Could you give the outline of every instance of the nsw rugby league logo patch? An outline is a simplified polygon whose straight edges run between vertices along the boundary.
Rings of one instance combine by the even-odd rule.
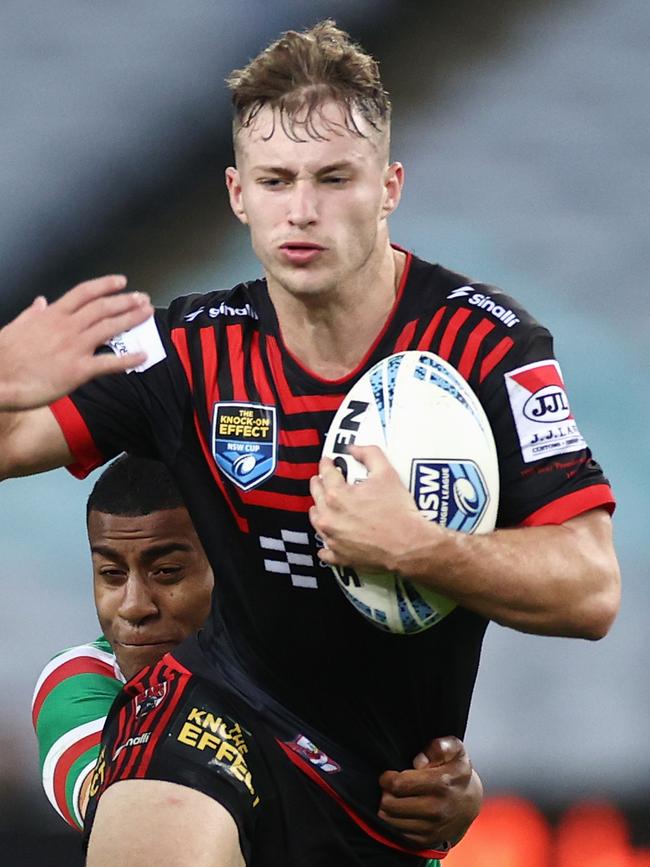
[[[212,431],[212,453],[216,463],[223,474],[243,491],[248,491],[257,486],[273,474],[277,461],[277,428],[275,407],[252,403],[220,402],[214,404]]]

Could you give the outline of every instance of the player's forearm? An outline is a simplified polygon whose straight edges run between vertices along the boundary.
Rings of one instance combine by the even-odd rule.
[[[18,436],[18,429],[21,413],[6,411],[2,410],[3,404],[3,398],[9,391],[3,391],[2,384],[0,381],[0,482],[15,475],[14,468],[13,445]]]
[[[73,458],[63,434],[54,416],[47,406],[38,409],[15,412],[0,412],[0,481],[50,470],[71,463]]]
[[[396,565],[400,574],[432,587],[466,607],[502,624],[525,632],[597,639],[606,635],[618,609],[620,576],[612,544],[610,520],[603,510],[595,510],[561,525],[499,530],[489,534],[472,536],[451,531],[441,533],[436,526],[428,525],[421,537],[422,541],[400,556]]]

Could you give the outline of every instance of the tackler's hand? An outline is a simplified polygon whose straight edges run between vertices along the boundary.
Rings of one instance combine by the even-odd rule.
[[[401,771],[386,771],[379,779],[382,795],[378,815],[412,842],[424,848],[433,846],[443,841],[458,842],[479,813],[483,795],[483,788],[479,776],[473,769],[462,742],[450,736],[434,739],[414,760],[414,769]]]
[[[95,355],[95,350],[111,338],[143,322],[154,313],[147,295],[137,292],[123,293],[127,278],[113,275],[95,279],[79,284],[49,306],[44,297],[39,297],[15,319],[0,330],[0,410],[25,410],[43,406],[68,393],[91,379],[104,374],[121,372],[145,362],[145,353],[116,356],[110,353]]]

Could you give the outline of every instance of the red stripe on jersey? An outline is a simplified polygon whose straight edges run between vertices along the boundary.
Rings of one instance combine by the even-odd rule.
[[[434,335],[446,309],[444,306],[436,312],[429,325],[423,334],[417,346],[417,350],[430,350]]]
[[[158,705],[138,719],[138,703],[134,700],[131,710],[130,716],[123,739],[118,743],[113,743],[113,761],[115,761],[115,753],[122,745],[126,745],[129,738],[144,734],[143,729],[147,729],[152,735],[157,722],[157,718],[162,712],[168,698],[171,685],[166,682],[166,689]],[[112,770],[112,780],[127,778],[136,762],[140,757],[141,751],[136,744],[126,749],[121,750]],[[148,688],[161,686],[161,679],[165,683],[164,678],[160,678],[164,663],[160,660],[150,672],[150,676],[143,681],[145,688],[142,692],[146,699]]]
[[[205,394],[207,417],[211,420],[213,408],[213,403],[219,400],[217,373],[218,357],[214,329],[210,327],[204,327],[199,330],[206,394]],[[243,532],[248,532],[248,522],[239,515],[226,491],[224,484],[216,468],[211,451],[205,440],[196,409],[194,415],[194,422],[199,442],[207,464],[218,487],[237,523],[239,528]],[[172,329],[171,336],[182,363],[191,388],[193,388],[193,379],[187,341],[187,334],[184,328]]]
[[[101,739],[101,730],[84,737],[76,742],[63,752],[56,765],[53,780],[53,789],[56,802],[68,823],[77,828],[77,821],[68,810],[66,798],[66,781],[71,768],[75,761],[86,751],[98,745]]]
[[[273,405],[275,402],[275,397],[267,378],[261,353],[259,332],[255,331],[252,336],[250,350],[250,360],[255,386],[262,403],[268,405]]]
[[[150,739],[143,754],[141,762],[135,773],[135,778],[141,778],[145,776],[147,772],[151,762],[155,748],[162,736],[166,734],[167,725],[172,715],[176,709],[188,685],[192,675],[179,673],[176,668],[174,673],[179,675],[176,681],[174,693],[166,705],[163,702],[164,712],[160,717],[156,724],[156,730]]]
[[[455,312],[449,321],[445,330],[439,346],[438,355],[447,361],[450,356],[459,330],[471,314],[471,311],[461,308]]]
[[[598,484],[567,494],[540,508],[521,522],[521,526],[532,526],[555,525],[561,524],[568,520],[594,508],[604,507],[611,515],[614,511],[616,502],[611,488],[605,484]]]
[[[121,749],[116,759],[116,751],[137,733],[142,734],[142,728],[150,723],[156,716],[155,709],[149,714],[145,714],[139,720],[137,698],[141,695],[146,695],[147,689],[157,683],[162,665],[161,660],[151,668],[146,668],[123,688],[132,699],[121,708],[118,720],[118,732],[111,745],[112,749],[112,756],[108,756],[109,768],[102,786],[106,788],[122,774],[122,769],[129,765],[133,756],[138,754],[138,750]]]
[[[171,329],[170,335],[179,357],[185,373],[191,391],[193,391],[193,376],[189,352],[187,337],[187,331],[183,328]]]
[[[278,461],[274,475],[284,478],[301,479],[309,479],[318,473],[318,462],[300,463],[293,463],[286,461]]]
[[[467,380],[469,380],[480,346],[486,336],[494,329],[495,325],[486,319],[483,319],[471,332],[466,342],[458,367],[459,373]]]
[[[245,383],[244,372],[243,333],[243,327],[239,324],[234,324],[226,327],[226,332],[230,365],[231,378],[233,390],[233,399],[236,401],[247,402],[249,399]]]
[[[34,700],[32,711],[32,720],[35,730],[40,711],[43,703],[51,691],[63,681],[72,676],[83,674],[95,674],[109,677],[113,681],[115,677],[114,666],[90,656],[79,656],[65,662],[55,669],[43,682]]]
[[[197,432],[198,439],[207,464],[220,492],[228,506],[240,530],[245,533],[249,533],[249,528],[248,521],[238,513],[234,506],[232,501],[227,492],[224,484],[215,464],[213,456],[204,438],[197,413],[195,411],[194,418],[195,428]]]
[[[344,396],[344,394],[323,396],[319,395],[296,396],[292,394],[284,372],[281,354],[277,342],[274,337],[268,336],[267,343],[269,360],[283,409],[288,414],[306,412],[328,411],[337,410]]]
[[[311,496],[306,496],[283,494],[259,490],[254,490],[246,493],[242,493],[242,498],[247,504],[288,511],[301,512],[307,512],[314,502]]]
[[[168,651],[160,661],[164,664],[171,670],[178,672],[184,675],[191,676],[192,672],[188,669]]]
[[[316,446],[320,445],[320,439],[319,432],[315,429],[301,429],[291,431],[281,430],[279,433],[279,444],[284,446],[293,447]]]
[[[49,407],[60,427],[75,462],[67,466],[68,471],[77,478],[83,479],[93,470],[105,463],[105,458],[97,447],[84,419],[70,397],[65,396],[52,403]]]
[[[510,338],[506,337],[501,340],[484,358],[480,368],[479,381],[482,382],[511,349],[515,342]]]
[[[333,787],[324,780],[312,765],[294,752],[291,748],[277,738],[276,741],[291,762],[310,778],[314,782],[330,797],[336,802],[355,823],[362,830],[373,839],[392,849],[418,857],[430,859],[444,857],[447,852],[430,849],[415,850],[406,848],[386,837],[370,826],[343,798]]]
[[[117,724],[117,734],[112,744],[117,744],[124,743],[126,739],[126,733],[128,725],[131,721],[132,717],[129,716],[129,711],[133,699],[120,708]],[[103,790],[109,782],[109,776],[112,777],[112,767],[109,766],[112,759],[112,755],[106,753],[107,769],[104,781],[101,784]]]
[[[393,351],[395,353],[407,350],[409,347],[413,338],[418,322],[417,320],[413,320],[404,327],[395,344]]]
[[[124,689],[127,693],[133,696],[137,695],[138,692],[141,685],[149,671],[147,666],[126,683]]]
[[[204,327],[199,330],[199,336],[201,348],[202,364],[205,386],[205,390],[206,410],[208,419],[211,419],[213,410],[213,403],[219,401],[219,393],[217,373],[218,365],[218,357],[215,330],[211,327]]]

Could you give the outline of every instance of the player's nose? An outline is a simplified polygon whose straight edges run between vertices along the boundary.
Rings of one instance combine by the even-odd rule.
[[[146,581],[136,574],[131,573],[124,585],[118,613],[121,618],[133,624],[137,624],[144,620],[157,614],[158,608],[153,595]]]
[[[291,190],[289,198],[289,204],[288,219],[291,224],[300,228],[304,228],[316,222],[318,218],[318,211],[317,194],[312,184],[304,180],[296,182]]]

